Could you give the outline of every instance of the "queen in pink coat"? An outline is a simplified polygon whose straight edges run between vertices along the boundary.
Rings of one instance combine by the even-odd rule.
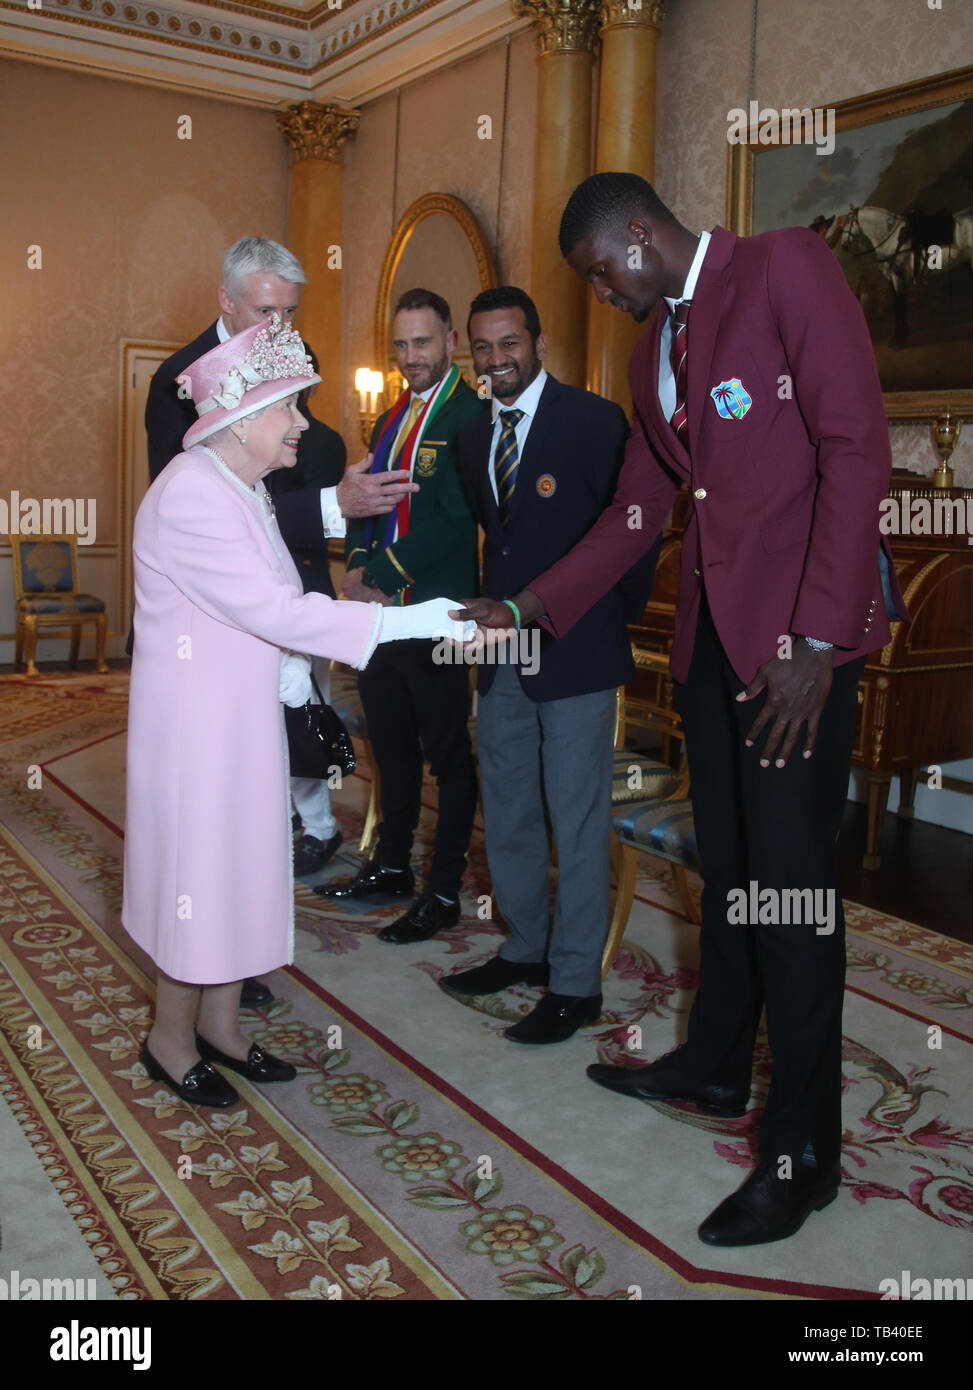
[[[281,537],[262,478],[276,467],[293,467],[304,418],[296,408],[297,391],[317,380],[299,337],[275,317],[248,329],[201,357],[178,381],[191,392],[199,418],[184,437],[184,449],[155,480],[139,508],[134,529],[135,631],[128,733],[123,925],[160,968],[156,1015],[141,1056],[148,1073],[191,1102],[210,1105],[232,1105],[238,1094],[211,1064],[215,1060],[254,1081],[291,1080],[295,1069],[250,1044],[238,1027],[241,981],[289,962],[293,955],[293,884],[286,743],[280,699],[301,704],[310,692],[307,655],[332,658],[362,669],[379,641],[451,631],[447,598],[401,610],[307,594]]]

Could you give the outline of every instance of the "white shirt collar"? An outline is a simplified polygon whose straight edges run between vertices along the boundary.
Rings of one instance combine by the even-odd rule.
[[[422,392],[412,392],[410,398],[410,402],[418,399],[426,403],[438,388],[444,378],[439,378],[441,379]]]
[[[216,322],[216,328],[219,341],[221,343],[228,341],[231,336],[221,315]]]
[[[711,236],[709,231],[703,230],[700,234],[698,246],[681,294],[680,299],[670,299],[666,297],[665,301],[669,308],[670,315],[674,313],[675,307],[680,302],[692,299],[698,278]]]
[[[494,424],[502,411],[515,408],[524,412],[529,419],[536,413],[540,396],[548,377],[542,365],[537,376],[515,401],[508,406],[503,404],[494,396],[492,400],[492,419]]]

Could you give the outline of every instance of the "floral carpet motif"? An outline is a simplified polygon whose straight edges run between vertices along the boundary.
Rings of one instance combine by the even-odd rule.
[[[643,1219],[621,1209],[476,1102],[476,1089],[452,1086],[388,1007],[355,1011],[353,991],[330,987],[331,977],[365,986],[350,970],[360,962],[393,1001],[404,970],[431,983],[490,958],[504,929],[489,917],[489,882],[480,832],[474,835],[459,927],[403,954],[372,941],[402,907],[339,906],[314,895],[310,879],[295,888],[302,967],[274,974],[275,1002],[248,1017],[253,1040],[296,1063],[299,1081],[283,1087],[240,1087],[241,1103],[227,1112],[200,1112],[149,1080],[137,1058],[151,1015],[152,991],[119,926],[121,827],[72,787],[77,761],[98,748],[117,763],[125,719],[125,679],[114,675],[35,682],[0,678],[0,764],[3,774],[0,844],[0,1087],[57,1192],[120,1298],[582,1299],[744,1297],[760,1291],[810,1297],[875,1296],[876,1282],[820,1278],[798,1262],[785,1278],[766,1256],[716,1269],[702,1266],[713,1252],[668,1244]],[[926,1232],[932,1272],[955,1272],[957,1240],[973,1230],[973,1132],[967,1124],[973,1001],[973,958],[968,947],[849,902],[843,1165],[846,1213],[861,1213],[858,1236],[893,1202]],[[664,864],[642,859],[632,928],[606,982],[603,1015],[582,1034],[593,1059],[636,1065],[657,1054],[683,1021],[696,980],[691,931],[664,926],[679,917]],[[644,1106],[710,1148],[733,1190],[751,1164],[772,1067],[764,1038],[756,1052],[751,1107],[736,1121],[700,1115],[689,1106]],[[531,1010],[540,991],[518,987],[487,999],[460,1000],[435,989],[422,1006],[445,1028],[461,1011],[480,1020],[487,1073],[506,1026]],[[355,872],[361,794],[335,801],[346,845],[321,878]],[[426,813],[413,852],[417,870],[428,851],[433,820]],[[884,1010],[896,1048],[875,1043],[875,1012]],[[648,912],[665,930],[643,930]]]

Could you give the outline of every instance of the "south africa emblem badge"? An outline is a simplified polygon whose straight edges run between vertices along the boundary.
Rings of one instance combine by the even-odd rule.
[[[415,471],[420,477],[432,477],[436,471],[437,455],[436,450],[431,448],[419,448],[417,456]]]
[[[545,499],[552,497],[556,490],[557,484],[555,479],[552,475],[544,474],[537,479],[536,486],[536,490],[539,496]]]
[[[742,419],[753,405],[752,399],[739,378],[732,378],[722,382],[711,390],[710,394],[720,417],[724,419]]]

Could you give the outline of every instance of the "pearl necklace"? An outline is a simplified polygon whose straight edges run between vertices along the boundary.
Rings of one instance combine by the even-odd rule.
[[[257,496],[261,498],[272,520],[276,520],[276,511],[272,498],[265,488],[258,494],[255,484],[251,484],[248,489]],[[205,446],[236,479],[242,486],[246,486],[227,462],[220,452],[210,444]]]

